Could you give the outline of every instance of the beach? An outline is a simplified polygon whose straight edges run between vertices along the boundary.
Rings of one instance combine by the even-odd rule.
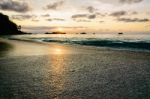
[[[2,50],[1,53],[5,52],[5,54],[0,57],[0,98],[3,99],[150,99],[150,60],[150,53],[148,52],[135,51],[125,50],[117,50],[109,48],[94,47],[88,46],[63,44],[57,43],[43,43],[24,41],[10,40],[6,40],[2,39],[1,41],[8,43],[12,46],[9,50]]]

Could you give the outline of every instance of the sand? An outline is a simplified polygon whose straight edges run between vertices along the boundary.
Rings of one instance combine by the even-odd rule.
[[[123,50],[117,50],[106,48],[100,48],[84,46],[76,45],[68,45],[53,43],[40,43],[30,42],[11,40],[3,40],[13,46],[12,50],[8,50],[6,54],[0,57],[0,99],[150,99],[150,53],[146,52],[127,51]]]

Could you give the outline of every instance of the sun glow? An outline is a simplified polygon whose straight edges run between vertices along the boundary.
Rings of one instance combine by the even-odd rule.
[[[63,32],[63,29],[61,28],[56,29],[59,31],[57,32]]]
[[[62,54],[62,50],[57,48],[56,50],[55,48],[55,54]]]

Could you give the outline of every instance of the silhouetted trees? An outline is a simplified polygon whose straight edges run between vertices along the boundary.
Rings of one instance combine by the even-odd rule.
[[[18,26],[18,31],[21,31],[21,25]]]
[[[14,34],[19,34],[23,33],[19,30],[21,30],[21,26],[20,25],[18,29],[18,26],[16,24],[11,21],[10,21],[8,16],[1,13],[0,14],[0,35]]]

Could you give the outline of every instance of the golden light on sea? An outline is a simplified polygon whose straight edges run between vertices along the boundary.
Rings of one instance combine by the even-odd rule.
[[[63,51],[61,49],[57,48],[55,50],[55,54],[59,54],[58,55],[63,53]]]

